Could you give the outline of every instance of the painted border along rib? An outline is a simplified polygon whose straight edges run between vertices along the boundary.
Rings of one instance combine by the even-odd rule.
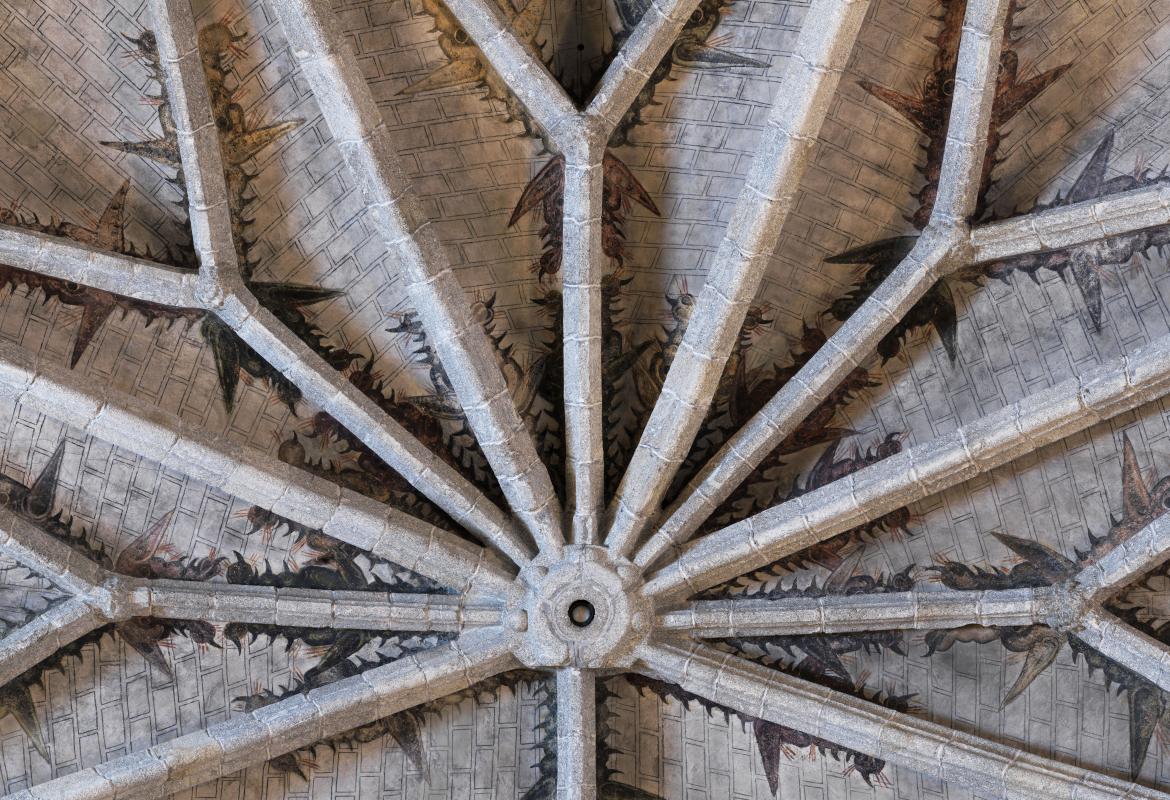
[[[63,238],[0,224],[0,262],[17,268],[147,302],[173,307],[198,308],[203,307],[196,295],[197,276],[194,272],[175,268],[147,260],[101,250]]]
[[[746,715],[788,726],[893,764],[987,796],[1044,800],[1116,800],[1120,798],[1167,800],[1170,795],[1088,770],[1045,758],[884,707],[751,662],[698,643],[659,642],[641,649],[641,672],[672,683]]]
[[[61,800],[142,800],[163,797],[243,769],[464,688],[516,666],[496,628],[466,634],[456,642],[419,653],[241,715],[208,728],[36,786],[22,794],[25,798]]]
[[[1042,252],[1059,250],[1146,229],[1170,224],[1170,186],[1162,185],[1105,197],[985,224],[974,228],[970,236],[975,264]]]
[[[665,515],[665,521],[635,561],[644,569],[651,567],[670,546],[684,543],[768,454],[775,450],[819,404],[825,400],[848,374],[875,351],[879,343],[943,275],[970,262],[967,221],[975,211],[995,93],[1007,0],[980,0],[967,5],[956,70],[956,80],[939,189],[929,224],[906,258],[810,360],[749,421],[726,442],[683,491]]]
[[[219,439],[173,415],[135,398],[112,391],[97,396],[83,377],[60,365],[40,359],[13,345],[0,344],[0,394],[111,444],[123,448],[217,488],[248,503],[252,503],[405,566],[453,588],[505,594],[510,589],[512,577],[486,550],[377,502],[271,458],[268,454]]]
[[[593,671],[562,666],[556,673],[557,755],[556,800],[595,800],[597,794],[596,723],[596,678]]]
[[[587,115],[604,121],[607,132],[612,133],[645,85],[654,70],[674,44],[684,25],[698,4],[698,0],[652,0],[647,6],[640,20],[616,54],[599,81],[586,111]]]
[[[513,521],[465,477],[427,448],[359,389],[346,380],[337,381],[337,372],[248,293],[230,297],[219,315],[249,346],[299,388],[305,398],[319,406],[361,439],[363,443],[420,492],[446,512],[458,523],[519,565],[526,563],[532,551]]]
[[[564,164],[562,317],[563,321],[563,389],[566,459],[566,493],[572,514],[571,541],[575,544],[597,544],[599,521],[604,505],[604,451],[602,357],[602,308],[601,285],[604,269],[602,242],[603,169],[600,146],[596,153],[586,152]]]
[[[252,622],[286,626],[356,630],[455,631],[499,625],[503,612],[500,605],[480,602],[466,602],[462,596],[449,595],[295,589],[172,580],[122,580],[125,590],[143,608],[142,615],[171,619],[199,619],[219,624]]]
[[[97,608],[81,597],[74,597],[53,606],[0,640],[0,686],[4,686],[59,650],[111,621]]]
[[[643,591],[661,603],[675,601],[755,569],[901,507],[944,490],[1051,443],[1164,395],[1170,387],[1170,334],[1126,355],[1008,406],[937,439],[918,446],[693,542],[678,559],[650,577]]]
[[[369,88],[350,47],[335,30],[332,12],[325,13],[318,0],[290,0],[275,5],[293,52],[313,92],[352,176],[360,187],[369,212],[383,232],[388,253],[400,269],[409,293],[461,402],[469,424],[515,514],[541,549],[556,555],[563,544],[561,511],[547,468],[539,458],[531,434],[516,409],[499,366],[497,356],[484,331],[472,317],[469,304],[436,233],[419,208]]]
[[[1170,648],[1144,633],[1127,625],[1119,619],[1099,607],[1088,609],[1088,611],[1070,633],[1101,654],[1145,678],[1166,691],[1170,691]]]
[[[868,5],[868,0],[813,0],[776,97],[754,159],[685,334],[645,428],[613,501],[606,544],[618,556],[627,556],[646,527],[657,517],[660,502],[678,465],[683,460],[710,405],[729,354],[778,239]]]
[[[576,133],[580,118],[577,108],[563,87],[543,65],[541,55],[517,37],[509,20],[503,14],[500,4],[491,0],[445,0],[445,4],[478,47],[487,63],[520,101],[535,121],[563,148]]]
[[[181,172],[188,195],[188,208],[193,244],[200,266],[197,288],[202,298],[212,304],[221,300],[225,284],[233,286],[241,283],[228,203],[219,132],[214,118],[190,0],[150,0],[160,60],[170,103],[182,167]]]
[[[1015,589],[995,591],[915,590],[897,593],[840,595],[775,599],[741,598],[692,602],[684,608],[660,614],[656,623],[659,629],[693,634],[705,638],[808,635],[890,630],[927,630],[956,628],[971,624],[990,626],[1019,626],[1044,623],[1055,614],[1062,599],[1049,589]]]

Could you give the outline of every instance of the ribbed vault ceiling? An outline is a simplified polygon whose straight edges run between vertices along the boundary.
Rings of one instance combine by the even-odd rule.
[[[964,0],[371,1],[20,0],[0,14],[0,776],[8,798],[611,798],[1162,798],[1170,780],[1162,742],[1170,724],[1170,430],[1170,307],[1162,248],[1170,242],[1165,4]]]

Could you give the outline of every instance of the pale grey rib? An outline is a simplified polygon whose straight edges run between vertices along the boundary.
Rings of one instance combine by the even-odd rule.
[[[1021,626],[1048,622],[1057,614],[1062,614],[1065,595],[1048,588],[1033,588],[989,591],[927,590],[916,589],[906,592],[781,598],[740,598],[693,602],[684,608],[660,614],[656,623],[660,629],[692,634],[705,638],[809,635],[891,630],[930,630],[956,628],[972,624],[988,626]]]
[[[669,549],[681,546],[768,454],[775,450],[786,437],[835,390],[842,380],[872,352],[881,340],[940,277],[960,262],[954,253],[963,240],[948,229],[927,229],[908,255],[859,308],[770,400],[722,446],[665,513],[665,520],[635,556],[636,565],[649,570]]]
[[[202,730],[15,793],[8,800],[153,800],[227,775],[464,688],[515,666],[498,628],[469,632],[453,643],[403,657],[397,661],[275,703]]]
[[[475,485],[430,450],[349,381],[337,379],[337,372],[277,319],[249,293],[238,297],[230,294],[220,314],[221,319],[264,359],[298,387],[306,399],[316,404],[353,433],[380,458],[461,525],[519,565],[526,564],[533,551],[516,524]]]
[[[539,54],[516,36],[510,21],[503,15],[500,5],[492,0],[445,0],[445,4],[480,50],[487,62],[524,106],[530,115],[562,149],[568,149],[580,128],[577,108],[561,84],[546,69]]]
[[[190,0],[150,0],[155,35],[172,114],[187,195],[193,246],[199,261],[198,292],[207,305],[217,305],[222,299],[225,287],[236,287],[241,284],[224,175],[219,130],[215,122]]]
[[[480,325],[472,318],[469,305],[442,244],[419,207],[392,144],[389,133],[349,45],[336,33],[331,9],[324,9],[319,0],[291,0],[276,5],[290,44],[351,173],[361,190],[370,214],[382,230],[387,250],[400,266],[403,278],[439,357],[459,397],[470,426],[512,509],[541,549],[556,555],[563,544],[561,511],[548,471],[539,457],[531,434],[515,407],[493,349]],[[354,433],[364,437],[369,431],[360,427]]]
[[[729,354],[776,244],[868,5],[868,0],[814,0],[806,16],[813,24],[804,25],[775,100],[754,159],[681,344],[612,504],[612,523],[605,542],[616,555],[627,556],[647,526],[655,520],[661,499],[707,412]]]
[[[1134,798],[1166,800],[1170,795],[1088,770],[1045,758],[884,707],[748,661],[701,644],[661,641],[641,649],[640,672],[672,682],[746,715],[784,725],[920,773],[986,796],[1035,800],[1112,800]]]
[[[187,308],[203,307],[196,295],[197,276],[190,271],[178,269],[147,260],[110,252],[74,242],[65,238],[0,224],[0,262],[21,269],[151,303]]]
[[[1118,543],[1107,553],[1083,569],[1072,581],[1090,596],[1103,591],[1113,591],[1137,579],[1170,558],[1170,515],[1164,515],[1156,519],[1129,538]]]
[[[1162,643],[1124,623],[1100,607],[1089,609],[1073,632],[1076,637],[1101,654],[1140,675],[1164,690],[1170,691],[1170,650]]]
[[[586,152],[587,160],[565,162],[563,237],[563,389],[566,459],[566,492],[572,515],[571,541],[576,544],[596,544],[604,499],[604,434],[602,414],[602,311],[601,282],[604,270],[602,239],[603,169],[600,158]]]
[[[28,520],[9,510],[0,508],[0,552],[11,557],[70,594],[85,598],[109,576],[104,569],[87,557],[67,544],[53,537]]]
[[[1162,396],[1170,386],[1170,334],[1140,348],[1130,355],[1107,363],[1008,406],[944,436],[898,454],[865,469],[697,540],[673,563],[656,572],[648,581],[643,592],[663,602],[679,599],[740,575],[990,470],[1034,450]]]
[[[1011,0],[973,0],[967,4],[957,60],[952,101],[944,153],[931,220],[934,225],[954,225],[966,232],[969,219],[976,212],[997,86],[1005,20]]]
[[[5,685],[67,645],[110,622],[100,609],[80,597],[74,597],[51,607],[0,640],[0,687]]]
[[[504,594],[510,590],[512,575],[483,549],[401,512],[271,458],[267,454],[220,439],[148,403],[114,391],[96,394],[90,382],[63,366],[38,358],[11,344],[0,344],[0,393],[68,425],[206,483],[229,494],[386,558],[457,589]]]
[[[556,800],[595,800],[597,793],[596,734],[596,677],[591,670],[564,667],[557,670],[556,681],[557,743],[556,754]]]
[[[597,84],[586,112],[589,116],[602,119],[608,132],[612,133],[651,75],[676,40],[679,33],[698,4],[698,0],[654,0],[648,3],[640,20],[621,47]]]
[[[298,627],[364,630],[388,630],[461,632],[467,629],[496,626],[501,623],[503,612],[501,605],[477,601],[468,602],[461,596],[449,595],[283,588],[156,579],[150,580],[121,579],[121,584],[142,608],[141,615],[168,619],[200,619],[214,623],[255,623]]]
[[[1136,190],[989,223],[974,228],[971,233],[974,262],[980,263],[1034,253],[1073,247],[1110,237],[1170,224],[1170,186],[1162,185]]]
[[[967,5],[956,70],[956,81],[938,194],[929,225],[906,258],[810,360],[747,423],[728,440],[686,488],[665,515],[665,521],[635,559],[644,569],[653,565],[671,545],[684,543],[701,524],[770,453],[868,356],[941,276],[970,262],[967,220],[975,211],[995,91],[1007,0],[980,0]]]

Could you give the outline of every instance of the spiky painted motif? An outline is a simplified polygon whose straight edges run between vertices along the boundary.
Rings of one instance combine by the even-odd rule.
[[[981,590],[1052,586],[1064,582],[1167,513],[1170,500],[1170,478],[1163,477],[1151,486],[1143,476],[1132,443],[1126,436],[1123,441],[1122,476],[1122,513],[1102,536],[1089,533],[1089,547],[1071,559],[1037,542],[998,532],[994,536],[1022,560],[1013,566],[970,566],[946,559],[927,569],[935,579],[952,589]],[[1040,624],[1027,626],[997,627],[970,625],[957,629],[932,631],[926,635],[927,656],[948,651],[957,643],[1001,643],[1008,651],[1024,655],[1021,670],[1001,702],[1004,708],[1020,697],[1036,678],[1053,663],[1066,644],[1075,658],[1083,658],[1091,673],[1101,670],[1109,687],[1127,694],[1130,710],[1130,773],[1134,778],[1141,772],[1152,735],[1159,730],[1170,732],[1170,695],[1148,680],[1098,653],[1076,637],[1075,632],[1061,632]],[[1138,621],[1157,613],[1156,606],[1142,606],[1153,598],[1139,590],[1127,594],[1108,605],[1120,614]]]

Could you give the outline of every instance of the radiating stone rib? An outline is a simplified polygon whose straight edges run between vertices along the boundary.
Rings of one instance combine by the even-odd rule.
[[[107,572],[102,567],[64,542],[57,540],[30,521],[10,510],[0,508],[0,552],[14,559],[67,592],[76,596],[87,596],[107,578]]]
[[[1090,595],[1101,592],[1115,592],[1157,567],[1170,558],[1170,515],[1164,515],[1156,519],[1129,538],[1118,543],[1108,552],[1087,565],[1071,582]]]
[[[648,3],[642,17],[616,54],[597,85],[586,112],[590,116],[603,119],[609,132],[613,131],[663,58],[673,45],[683,27],[697,5],[697,0],[654,0]]]
[[[579,116],[575,105],[563,87],[546,69],[539,53],[518,38],[510,22],[501,10],[501,6],[511,4],[485,0],[445,0],[445,4],[480,50],[487,62],[524,106],[533,119],[564,149],[575,135]],[[530,3],[538,0],[523,0]]]
[[[869,0],[814,0],[772,107],[757,152],[677,354],[614,499],[606,544],[618,555],[628,555],[647,525],[656,517],[662,497],[678,465],[682,462],[710,405],[729,354],[778,239],[866,9]]]
[[[1071,632],[1079,639],[1101,654],[1147,679],[1164,690],[1170,691],[1170,648],[1146,634],[1128,626],[1113,615],[1098,607],[1089,610]]]
[[[176,307],[195,308],[203,307],[196,295],[197,276],[189,270],[182,270],[147,260],[101,250],[60,237],[0,224],[0,262],[21,269],[147,302]]]
[[[208,728],[39,785],[16,795],[27,800],[154,800],[243,769],[464,688],[516,665],[496,628],[467,633],[456,642],[404,657],[396,661],[297,695]]]
[[[939,190],[929,225],[905,259],[812,358],[756,414],[729,439],[682,492],[651,541],[636,555],[637,564],[649,568],[670,545],[684,542],[733,491],[834,390],[847,375],[874,352],[881,341],[941,276],[969,262],[967,220],[975,211],[994,98],[1007,0],[974,0],[967,5],[956,70],[956,78]]]
[[[975,227],[970,234],[974,263],[981,263],[1040,252],[1069,248],[1110,237],[1170,224],[1170,186],[1162,185],[1135,190],[993,222]]]
[[[728,440],[680,494],[678,500],[667,509],[664,520],[634,559],[643,570],[652,567],[670,548],[681,546],[770,452],[776,449],[792,431],[834,391],[844,378],[855,369],[942,274],[952,267],[953,236],[928,229],[907,257],[844,324],[776,394]]]
[[[252,623],[327,629],[434,631],[456,632],[501,624],[502,610],[499,605],[478,601],[467,602],[463,597],[452,595],[296,589],[158,579],[152,580],[122,579],[121,584],[144,616],[171,619],[200,619],[217,624]]]
[[[1045,758],[884,707],[748,661],[701,644],[662,641],[643,649],[641,670],[652,676],[681,685],[684,689],[749,716],[769,720],[920,773],[985,796],[1040,800],[1115,800],[1119,798],[1144,798],[1166,800],[1170,795],[1088,770]]]
[[[921,590],[894,593],[838,595],[773,599],[751,597],[693,602],[683,608],[660,614],[656,623],[660,629],[688,633],[705,638],[768,636],[790,636],[890,630],[929,630],[955,628],[973,624],[988,626],[1020,626],[1047,622],[1063,598],[1046,588],[991,591]]]
[[[317,0],[291,0],[276,5],[290,44],[353,177],[359,185],[371,217],[382,230],[388,251],[396,262],[437,353],[459,397],[470,426],[514,512],[540,547],[555,554],[563,544],[561,512],[547,468],[539,459],[531,433],[518,412],[506,385],[494,350],[478,322],[473,319],[465,293],[434,230],[421,211],[390,140],[390,136],[350,46],[335,31],[332,11]]]
[[[230,296],[220,314],[221,319],[263,358],[297,386],[305,398],[316,404],[353,433],[380,458],[460,524],[518,564],[524,565],[533,552],[515,523],[476,486],[426,447],[358,388],[345,380],[338,380],[337,372],[278,320],[251,295]]]
[[[264,453],[219,439],[148,403],[117,392],[95,393],[88,380],[63,366],[36,357],[13,345],[0,344],[0,394],[107,442],[126,449],[256,505],[391,560],[454,588],[503,594],[509,590],[512,578],[506,569],[481,548],[408,515],[278,461]]]
[[[1010,405],[942,437],[915,447],[693,542],[676,561],[653,574],[643,591],[663,602],[674,601],[750,571],[957,484],[1165,394],[1170,387],[1170,336],[1164,336],[1136,350],[1133,354],[1109,362]]]
[[[190,0],[149,0],[156,39],[182,165],[182,173],[187,193],[193,246],[199,262],[198,290],[202,298],[213,305],[221,299],[225,286],[235,287],[241,285],[223,166],[219,131],[215,121]]]
[[[603,169],[600,156],[594,158],[592,153],[583,153],[581,160],[574,159],[565,163],[563,238],[563,395],[565,420],[566,492],[572,515],[571,541],[576,544],[597,544],[599,520],[604,501],[604,435],[602,413],[602,382],[601,281],[604,269],[602,242]]]
[[[556,672],[557,740],[557,777],[556,800],[595,800],[597,793],[596,734],[596,678],[594,672],[573,667],[563,667]]]
[[[0,640],[0,686],[4,686],[63,647],[110,622],[100,609],[89,603],[83,597],[74,597],[51,607]]]

